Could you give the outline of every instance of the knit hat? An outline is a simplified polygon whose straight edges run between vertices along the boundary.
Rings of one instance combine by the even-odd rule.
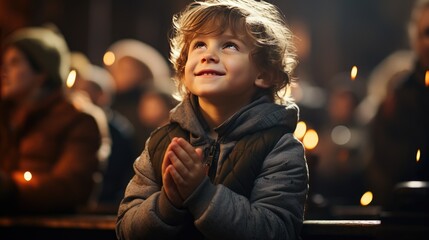
[[[62,35],[48,28],[42,27],[30,27],[26,28],[20,29],[11,34],[5,41],[5,46],[14,46],[21,50],[29,59],[30,63],[38,67],[42,71],[48,73],[48,81],[51,86],[61,86],[66,79],[69,72],[70,64],[69,50],[66,42]]]

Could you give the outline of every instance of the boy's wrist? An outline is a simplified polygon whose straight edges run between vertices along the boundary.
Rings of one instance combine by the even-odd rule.
[[[202,214],[208,207],[216,192],[216,186],[211,183],[210,179],[206,176],[199,186],[195,189],[193,193],[184,201],[183,205],[188,208],[190,213],[193,215],[194,219],[198,219]]]
[[[157,212],[161,219],[165,222],[170,225],[179,225],[181,224],[188,213],[186,209],[178,208],[173,205],[168,198],[164,190],[165,189],[162,189],[158,198],[157,208]]]

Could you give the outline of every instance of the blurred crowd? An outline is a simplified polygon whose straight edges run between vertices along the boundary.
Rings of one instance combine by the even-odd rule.
[[[416,0],[407,27],[410,49],[399,49],[388,56],[373,69],[366,79],[358,74],[358,69],[355,65],[347,72],[339,73],[332,78],[327,86],[319,88],[306,71],[300,73],[304,78],[299,77],[298,85],[292,91],[301,108],[301,119],[309,126],[316,129],[318,134],[318,147],[307,147],[307,155],[310,171],[310,192],[308,201],[307,218],[311,219],[330,218],[338,219],[351,218],[378,218],[382,211],[394,209],[406,212],[408,208],[428,214],[428,207],[424,204],[429,198],[429,117],[429,0]],[[370,205],[380,207],[370,210]]]
[[[151,131],[169,122],[169,112],[178,102],[174,97],[170,68],[167,62],[156,49],[145,43],[134,39],[123,39],[112,44],[103,57],[104,65],[99,66],[91,62],[85,53],[70,51],[60,30],[51,25],[19,29],[2,40],[0,99],[0,214],[80,212],[115,213],[127,185],[133,174],[133,163],[140,154]],[[332,211],[332,206],[360,206],[363,193],[372,192],[372,205],[387,206],[399,183],[410,181],[429,182],[429,1],[417,0],[409,24],[410,49],[400,49],[389,56],[373,69],[365,81],[358,73],[342,72],[334,76],[327,87],[320,87],[306,68],[297,68],[297,81],[291,87],[291,93],[300,108],[301,121],[318,133],[318,146],[306,147],[310,171],[310,191],[308,199],[307,218],[339,218]],[[298,36],[298,55],[302,64],[307,61],[310,39],[305,25],[295,21],[291,27]]]
[[[146,140],[152,131],[168,122],[169,112],[178,102],[172,97],[169,65],[154,48],[138,40],[124,39],[113,44],[107,51],[105,66],[93,65],[84,53],[70,51],[64,38],[55,26],[48,25],[41,27],[20,28],[5,39],[2,51],[1,85],[0,188],[1,213],[52,213],[81,211],[115,213],[127,185],[133,174],[133,163],[143,149]]]

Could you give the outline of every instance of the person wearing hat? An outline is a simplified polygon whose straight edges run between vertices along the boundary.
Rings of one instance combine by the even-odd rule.
[[[137,152],[142,152],[141,148],[145,143],[150,134],[151,130],[141,124],[139,117],[139,103],[141,96],[145,94],[148,89],[154,88],[166,94],[170,94],[174,93],[174,83],[170,78],[170,70],[166,59],[153,47],[143,42],[133,39],[121,39],[110,46],[107,51],[114,55],[114,62],[105,67],[111,74],[113,78],[115,86],[115,97],[111,104],[111,108],[121,114],[130,121],[134,129],[135,145]]]
[[[98,160],[97,155],[100,145],[100,134],[95,121],[91,116],[77,110],[67,99],[63,90],[63,83],[66,78],[70,68],[70,60],[67,45],[63,37],[51,29],[39,27],[21,29],[11,34],[4,42],[2,54],[0,107],[3,131],[0,138],[0,213],[4,214],[37,213],[59,213],[75,211],[77,207],[85,204],[92,191],[93,179],[93,174],[97,169]]]
[[[92,64],[86,56],[80,52],[71,52],[71,69],[77,70],[76,79],[71,89],[71,95],[78,96],[86,95],[91,104],[98,107],[102,111],[105,118],[109,135],[109,154],[104,164],[102,164],[102,181],[99,190],[95,196],[97,201],[95,210],[99,213],[116,213],[119,204],[122,199],[127,185],[133,175],[133,164],[137,156],[138,152],[134,147],[134,129],[130,122],[121,114],[111,108],[111,103],[115,96],[116,87],[112,76],[105,68]],[[93,108],[89,109],[93,113]]]

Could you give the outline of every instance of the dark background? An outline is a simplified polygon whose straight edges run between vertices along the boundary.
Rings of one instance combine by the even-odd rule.
[[[309,0],[268,0],[280,8],[285,15],[288,24],[301,40],[299,47],[300,64],[297,70],[298,81],[309,82],[330,94],[328,90],[334,79],[345,73],[349,74],[353,65],[359,68],[357,81],[364,90],[371,72],[387,55],[399,50],[409,48],[406,27],[413,1],[405,0],[328,0],[319,1]],[[167,60],[169,55],[169,46],[168,39],[172,16],[184,8],[190,0],[48,0],[0,0],[0,44],[7,35],[18,28],[29,26],[38,26],[49,22],[55,24],[64,35],[71,50],[85,53],[94,64],[102,65],[102,57],[110,45],[123,38],[134,38],[155,47]],[[323,103],[319,110],[307,109],[301,106],[301,119],[311,123],[317,129],[327,111],[327,103]],[[307,155],[310,167],[316,166],[310,162],[317,162],[318,152],[313,155],[310,150]],[[344,185],[353,184],[363,180],[356,178],[350,183],[344,180]],[[362,194],[358,190],[347,186],[353,193]],[[369,129],[365,126],[358,130],[363,133]],[[351,82],[349,76],[341,79]],[[342,179],[333,179],[341,183]]]
[[[327,0],[321,1],[299,0],[270,0],[283,11],[289,24],[299,21],[307,26],[311,42],[311,50],[308,57],[301,59],[301,63],[311,75],[315,83],[322,86],[338,72],[349,71],[353,65],[359,66],[359,74],[364,77],[386,56],[395,50],[408,47],[406,32],[406,24],[413,1],[369,0],[352,1],[348,0]],[[149,44],[160,51],[162,55],[168,58],[169,49],[168,42],[168,34],[173,14],[179,11],[191,1],[187,0],[159,0],[155,1],[135,0],[0,0],[0,42],[8,33],[20,27],[27,26],[36,26],[48,22],[56,24],[66,37],[71,50],[85,52],[93,63],[101,65],[103,53],[111,44],[120,39],[127,38],[132,38],[140,40]]]

